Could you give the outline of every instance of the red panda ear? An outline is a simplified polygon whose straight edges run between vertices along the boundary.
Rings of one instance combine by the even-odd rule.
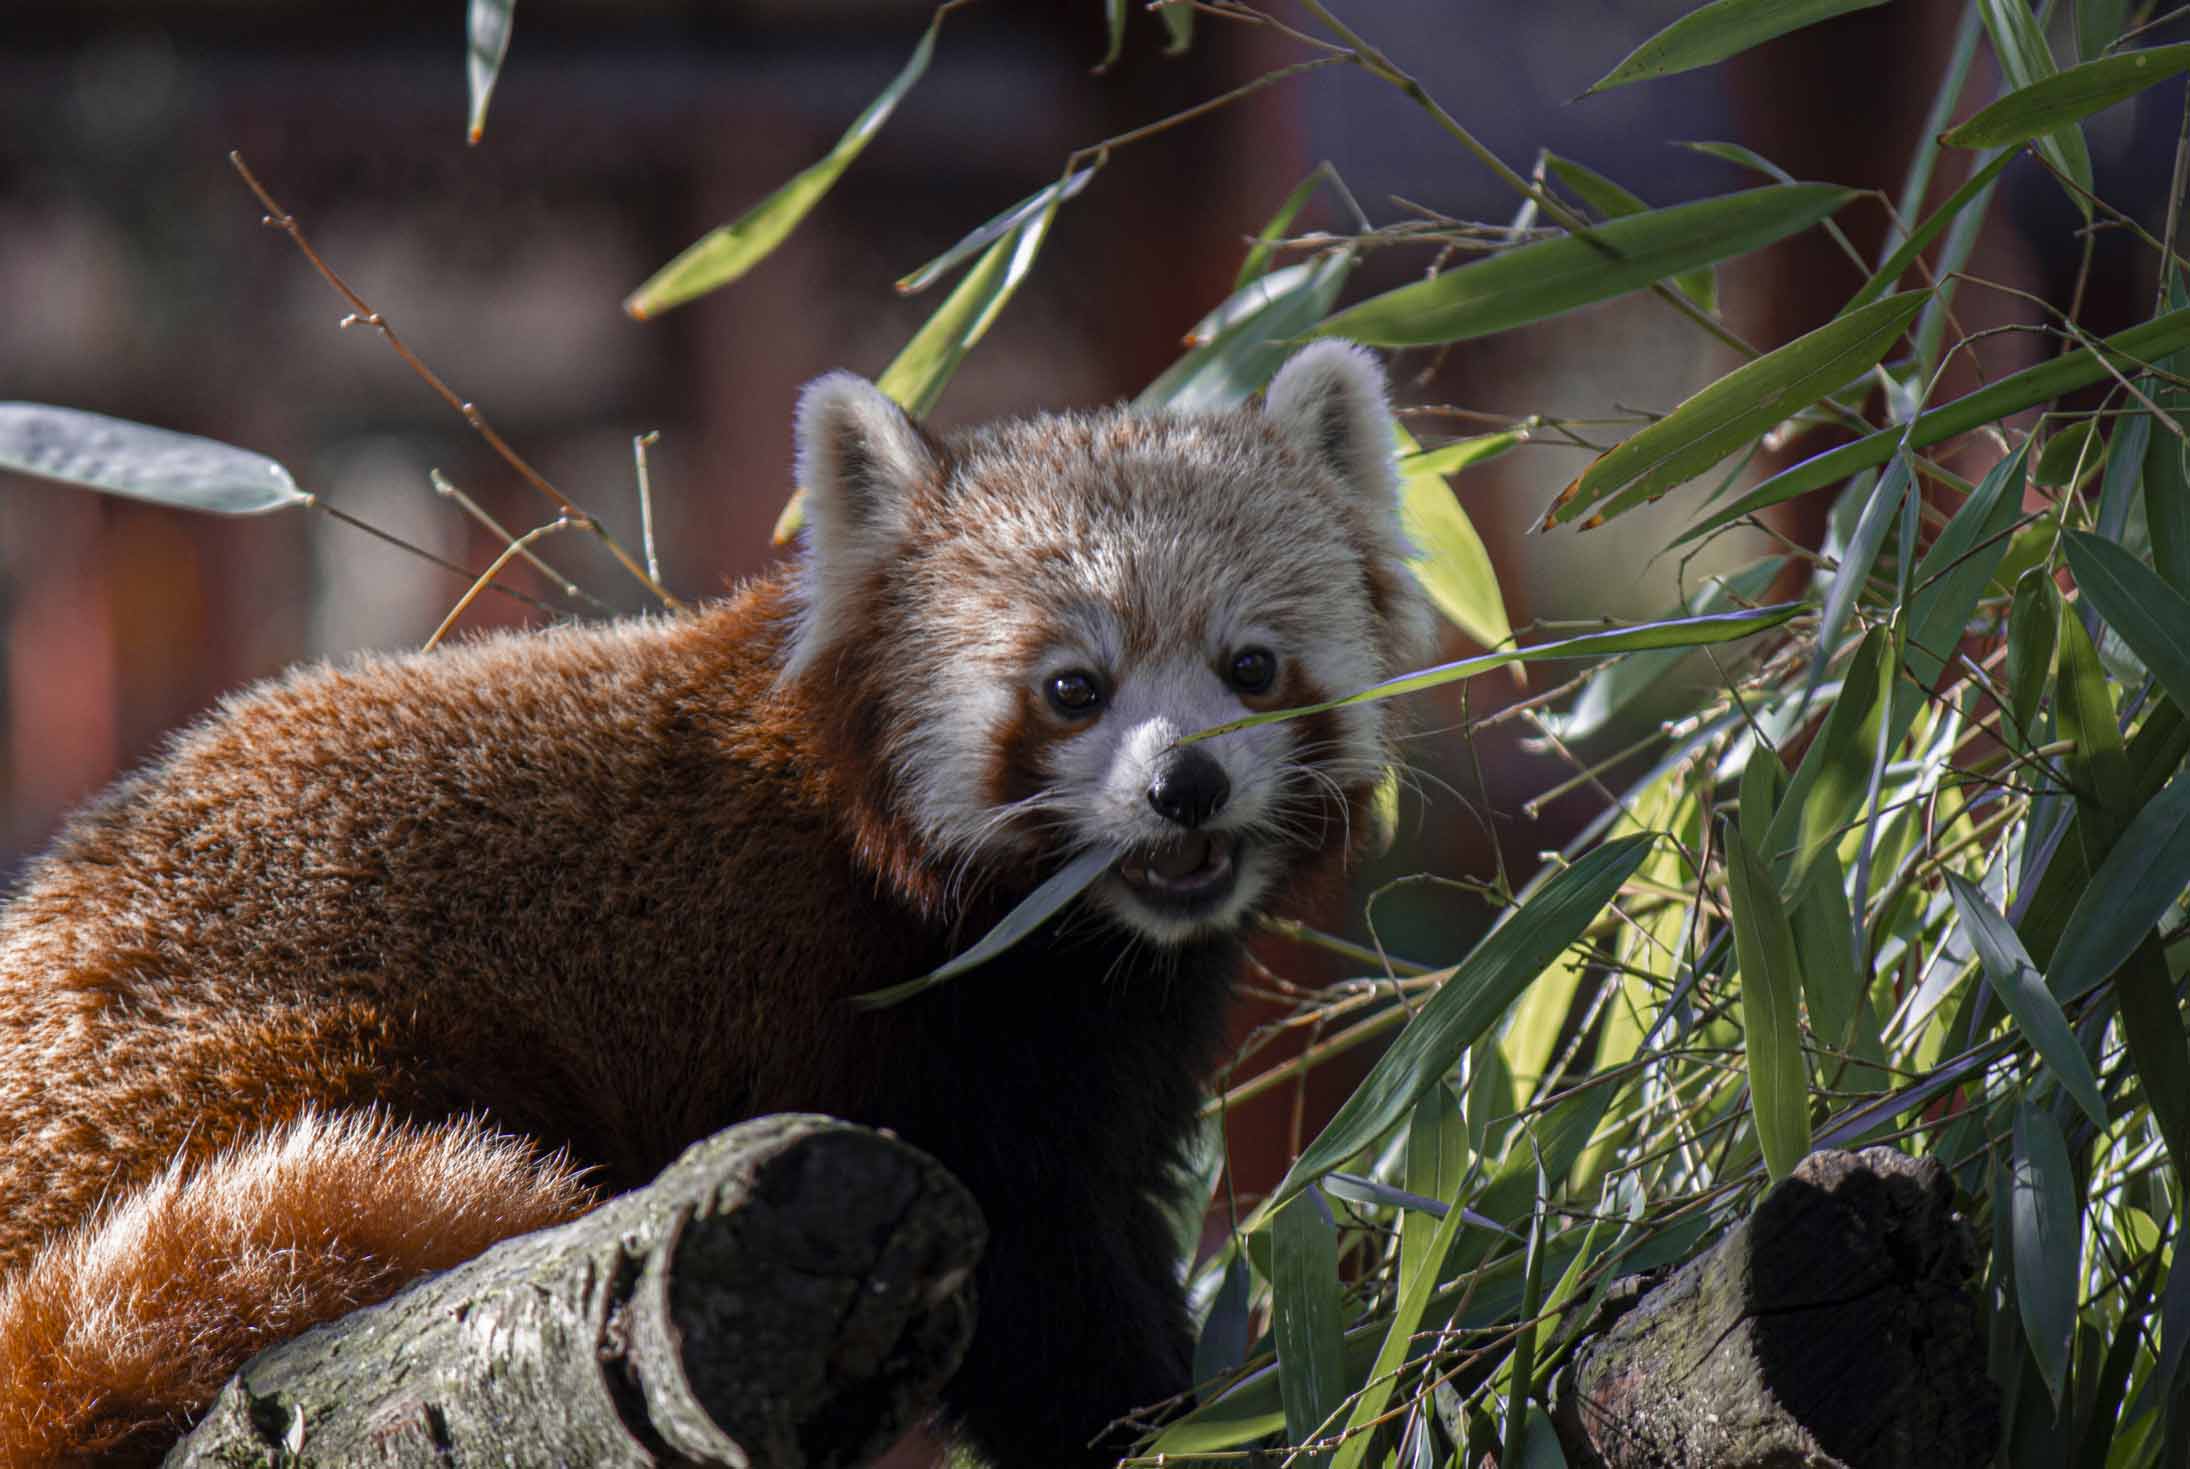
[[[907,500],[941,474],[941,451],[899,406],[868,381],[849,373],[833,372],[815,380],[801,393],[796,416],[797,479],[805,494],[804,561],[797,576],[801,610],[783,677],[794,678],[836,640],[870,573],[895,554],[904,537]]]
[[[1266,396],[1266,414],[1299,446],[1325,467],[1341,484],[1361,498],[1378,523],[1397,517],[1397,479],[1394,464],[1394,440],[1383,372],[1374,355],[1350,343],[1327,339],[1305,347],[1286,362],[1273,379]]]

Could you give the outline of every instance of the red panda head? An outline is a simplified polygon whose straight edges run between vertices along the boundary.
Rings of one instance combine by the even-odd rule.
[[[1234,926],[1292,873],[1346,840],[1348,823],[1391,762],[1388,705],[1360,705],[1179,746],[1178,738],[1248,713],[1310,704],[1360,689],[1414,665],[1432,650],[1432,614],[1406,565],[1383,376],[1369,353],[1330,341],[1300,351],[1275,377],[1263,409],[1188,416],[1115,410],[1005,422],[938,443],[865,380],[833,373],[807,388],[798,413],[799,475],[807,495],[807,530],[783,672],[819,707],[858,711],[891,815],[930,869],[1021,887],[1064,856],[1097,845],[1120,854],[1089,898],[1133,932],[1169,944]]]

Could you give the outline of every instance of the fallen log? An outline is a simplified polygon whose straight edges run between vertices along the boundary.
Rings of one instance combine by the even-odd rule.
[[[1787,1466],[1950,1469],[1990,1463],[1998,1435],[1998,1397],[1985,1372],[1985,1351],[1971,1281],[1976,1258],[1966,1223],[1953,1211],[1951,1182],[1937,1161],[1874,1149],[1814,1152],[1768,1193],[1752,1216],[1648,1293],[1574,1355],[1553,1386],[1553,1416],[1570,1464],[1620,1469],[1777,1469]]]
[[[471,1462],[640,1466],[686,1464],[846,1469],[868,1463],[926,1414],[961,1357],[974,1325],[971,1273],[985,1243],[985,1227],[970,1194],[930,1158],[890,1136],[815,1115],[785,1115],[749,1121],[695,1145],[653,1182],[568,1225],[508,1241],[467,1263],[253,1358],[165,1463],[178,1469],[260,1462],[437,1466]]]

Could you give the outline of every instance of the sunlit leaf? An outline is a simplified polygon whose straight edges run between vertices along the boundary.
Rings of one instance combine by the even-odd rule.
[[[1786,892],[1798,903],[1816,859],[1838,842],[1845,824],[1860,811],[1866,798],[1880,729],[1892,700],[1891,653],[1893,639],[1882,624],[1868,633],[1847,666],[1839,695],[1819,732],[1808,747],[1769,826],[1763,828],[1758,853],[1769,867],[1776,867],[1780,852],[1793,847]],[[1744,813],[1750,831],[1759,831],[1759,823]]]
[[[2110,377],[2109,367],[2087,350],[2068,353],[2017,373],[1918,416],[1908,428],[1888,428],[1802,461],[1770,478],[1734,504],[1706,518],[1676,541],[1684,544],[1767,508],[1885,463],[1905,440],[1911,448],[1928,447]],[[2116,370],[2134,373],[2156,358],[2190,343],[2190,309],[2178,309],[2099,342]]]
[[[916,294],[928,288],[961,263],[998,239],[1081,192],[1101,164],[1092,164],[1016,203],[970,232],[942,254],[894,283],[894,290],[903,295]]]
[[[1547,153],[1543,160],[1545,167],[1578,198],[1601,218],[1611,219],[1649,212],[1650,205],[1612,180],[1578,162]],[[1673,285],[1696,306],[1707,312],[1716,311],[1717,293],[1715,271],[1706,267],[1671,278]]]
[[[928,974],[907,982],[854,996],[852,1003],[865,1010],[889,1007],[981,966],[1025,939],[1087,888],[1117,859],[1117,851],[1096,847],[1081,853],[1048,879],[970,947]]]
[[[1403,529],[1415,553],[1409,560],[1410,568],[1439,611],[1480,645],[1497,648],[1513,636],[1494,565],[1482,539],[1444,477],[1467,464],[1485,462],[1526,439],[1525,429],[1467,440],[1427,452],[1411,452],[1416,442],[1404,428],[1394,428],[1400,445],[1401,509]]]
[[[1141,411],[1213,412],[1238,406],[1266,385],[1295,348],[1294,340],[1307,332],[1326,313],[1356,261],[1350,249],[1330,252],[1313,262],[1275,272],[1241,288],[1208,319],[1222,322],[1216,338],[1191,348],[1137,396],[1132,406]]]
[[[1484,336],[1647,287],[1655,282],[1761,248],[1818,223],[1855,195],[1851,189],[1808,183],[1760,188],[1612,220],[1587,232],[1520,246],[1363,301],[1323,323],[1317,332],[1380,346],[1430,345]]]
[[[1877,560],[1886,533],[1893,527],[1903,497],[1911,484],[1912,472],[1907,455],[1896,455],[1869,494],[1828,589],[1821,618],[1818,646],[1819,663],[1836,652],[1844,629]]]
[[[467,143],[475,145],[483,138],[487,112],[513,32],[515,0],[469,0],[467,20],[466,76],[469,101]]]
[[[2080,1199],[2075,1176],[2059,1126],[2047,1112],[2026,1102],[2015,1109],[2014,1156],[2010,1184],[2011,1231],[2018,1311],[2036,1364],[2056,1407],[2061,1403],[2081,1272]]]
[[[1288,1440],[1298,1444],[1313,1438],[1343,1403],[1349,1388],[1343,1352],[1336,1227],[1321,1199],[1311,1190],[1304,1191],[1276,1212],[1271,1222],[1272,1282],[1272,1325]],[[1325,1462],[1321,1457],[1302,1462]]]
[[[1886,0],[1713,0],[1681,16],[1637,47],[1618,66],[1588,89],[1584,96],[1625,84],[1667,76],[1717,63],[1779,36],[1847,12],[1883,4]]]
[[[2055,709],[2061,734],[2076,744],[2065,760],[2075,787],[2078,816],[2077,833],[2089,861],[2095,865],[2111,846],[2135,805],[2133,787],[2108,678],[2090,636],[2072,607],[2064,605],[2057,623],[2058,677]]]
[[[1033,216],[993,243],[877,379],[875,385],[917,419],[930,412],[966,354],[981,339],[1024,280],[1044,242],[1054,214],[1053,209]]]
[[[1182,744],[1257,726],[1305,717],[1333,709],[1414,693],[1476,676],[1515,663],[1602,656],[1617,653],[1711,645],[1750,636],[1778,626],[1807,609],[1800,603],[1782,603],[1758,608],[1644,624],[1481,655],[1394,678],[1361,691],[1324,703],[1251,715],[1182,737]]]
[[[1450,1089],[1441,1084],[1428,1090],[1414,1106],[1408,1125],[1405,1160],[1407,1186],[1411,1192],[1450,1203],[1459,1199],[1471,1156],[1466,1120]],[[1431,1249],[1438,1219],[1412,1210],[1400,1218],[1402,1264],[1410,1271],[1417,1268],[1425,1250]]]
[[[1786,1177],[1810,1149],[1807,1067],[1801,1050],[1797,1006],[1800,978],[1791,926],[1769,871],[1734,824],[1724,828],[1726,863],[1738,965],[1744,1043],[1756,1131],[1767,1170],[1773,1181]]]
[[[717,228],[687,248],[624,300],[625,311],[638,319],[649,319],[737,279],[773,251],[808,214],[883,125],[897,105],[922,76],[930,63],[944,12],[938,11],[899,74],[848,128],[829,152],[730,223]]]
[[[251,515],[311,503],[282,465],[264,456],[220,442],[78,410],[32,403],[0,403],[0,468],[177,508],[229,515]]]
[[[1342,1162],[1399,1120],[1433,1086],[1440,1085],[1465,1051],[1503,1014],[1517,996],[1590,926],[1657,839],[1643,834],[1603,844],[1545,882],[1540,890],[1496,927],[1461,964],[1454,966],[1318,1137],[1300,1155],[1271,1199],[1279,1204]]]
[[[1944,145],[1961,148],[2005,147],[2023,143],[2114,105],[2190,69],[2190,42],[2127,52],[2090,61],[2021,85],[1940,137]]]
[[[1951,872],[1944,876],[1965,931],[1977,953],[1984,974],[2019,1029],[2058,1082],[2102,1133],[2109,1124],[2105,1104],[2088,1059],[2053,994],[2049,991],[2014,930],[1974,884]]]
[[[1653,500],[1716,463],[1797,412],[1808,407],[1873,367],[1902,335],[1928,297],[1912,291],[1887,298],[1831,322],[1726,374],[1600,457],[1558,495],[1543,522],[1544,527],[1577,519],[1603,501],[1603,509],[1584,524],[1596,525],[1627,508]]]

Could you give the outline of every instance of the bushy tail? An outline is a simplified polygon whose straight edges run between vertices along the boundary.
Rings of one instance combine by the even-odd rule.
[[[250,1354],[318,1323],[383,1298],[421,1275],[467,1260],[497,1241],[574,1218],[596,1201],[569,1163],[472,1120],[414,1129],[372,1114],[308,1115],[190,1167],[179,1165],[49,1244],[29,1263],[0,1280],[0,1469],[69,1464],[154,1462]]]

